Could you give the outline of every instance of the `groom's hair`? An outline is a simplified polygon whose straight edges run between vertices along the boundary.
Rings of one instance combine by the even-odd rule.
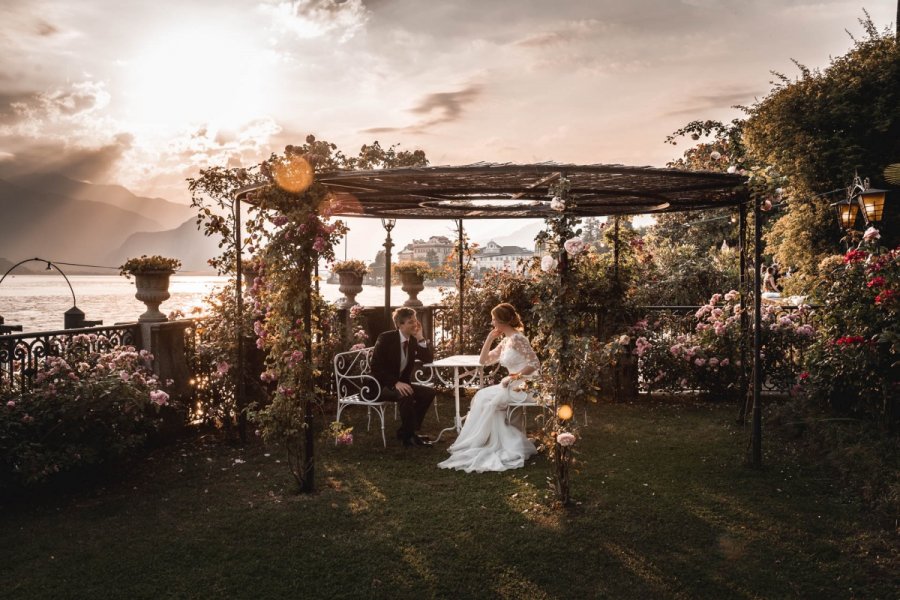
[[[392,320],[396,328],[410,319],[416,317],[416,312],[414,309],[407,307],[400,307],[395,310],[392,314]]]

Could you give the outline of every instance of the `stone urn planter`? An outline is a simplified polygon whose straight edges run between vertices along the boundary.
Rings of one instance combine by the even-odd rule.
[[[401,289],[409,295],[408,299],[404,302],[404,306],[411,307],[423,307],[423,302],[417,298],[418,294],[424,289],[424,276],[413,270],[400,270],[399,275],[401,283]]]
[[[336,271],[339,278],[339,291],[345,296],[336,302],[338,308],[348,309],[359,304],[355,298],[362,290],[362,286],[363,274],[353,271]]]
[[[147,306],[147,310],[139,316],[138,321],[142,323],[151,323],[168,321],[167,317],[159,309],[160,304],[170,297],[169,289],[170,277],[175,270],[160,270],[156,271],[134,272],[136,290],[135,297]]]

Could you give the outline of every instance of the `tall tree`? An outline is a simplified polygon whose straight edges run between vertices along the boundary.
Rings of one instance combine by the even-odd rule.
[[[748,109],[749,117],[743,127],[743,140],[750,154],[763,163],[775,166],[789,181],[787,211],[765,237],[769,248],[781,264],[797,266],[804,273],[815,274],[820,259],[840,249],[840,237],[831,203],[846,198],[844,190],[857,174],[870,178],[873,187],[887,187],[882,174],[887,165],[900,159],[900,46],[890,29],[880,33],[867,15],[861,22],[867,36],[857,41],[846,55],[832,59],[824,71],[812,70],[798,63],[801,74],[795,81],[776,73],[779,80],[768,96]],[[891,247],[900,241],[900,210],[888,208],[882,232],[885,240]]]

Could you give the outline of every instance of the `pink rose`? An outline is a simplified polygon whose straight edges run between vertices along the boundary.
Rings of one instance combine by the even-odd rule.
[[[578,237],[574,237],[564,242],[564,248],[571,256],[575,256],[584,250],[586,245],[582,238]]]
[[[160,406],[166,405],[169,399],[169,395],[165,392],[161,390],[150,391],[150,401]]]
[[[15,401],[11,400],[9,400],[6,405],[9,408],[14,408],[16,405]]]
[[[557,442],[560,446],[567,447],[571,446],[575,443],[576,439],[575,435],[569,432],[564,432],[557,435]]]

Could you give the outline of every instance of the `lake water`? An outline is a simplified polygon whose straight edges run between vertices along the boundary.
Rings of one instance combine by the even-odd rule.
[[[62,277],[57,275],[9,275],[0,286],[0,314],[8,325],[23,325],[24,332],[55,330],[63,328],[63,313],[72,306],[72,293]],[[102,320],[105,326],[120,322],[134,322],[147,308],[134,297],[134,281],[118,276],[69,275],[78,308],[84,312],[86,320]],[[225,277],[176,275],[171,278],[170,291],[171,297],[159,307],[161,311],[167,314],[178,309],[188,315],[194,306],[204,306],[204,299],[214,288],[224,285]],[[363,286],[363,290],[357,297],[357,301],[366,306],[384,306],[384,287]],[[439,303],[441,296],[437,287],[427,287],[418,296],[426,305]],[[328,284],[323,282],[320,289],[327,300],[336,301],[342,297],[337,284]],[[397,305],[407,298],[406,294],[398,286],[391,289],[392,304]]]

